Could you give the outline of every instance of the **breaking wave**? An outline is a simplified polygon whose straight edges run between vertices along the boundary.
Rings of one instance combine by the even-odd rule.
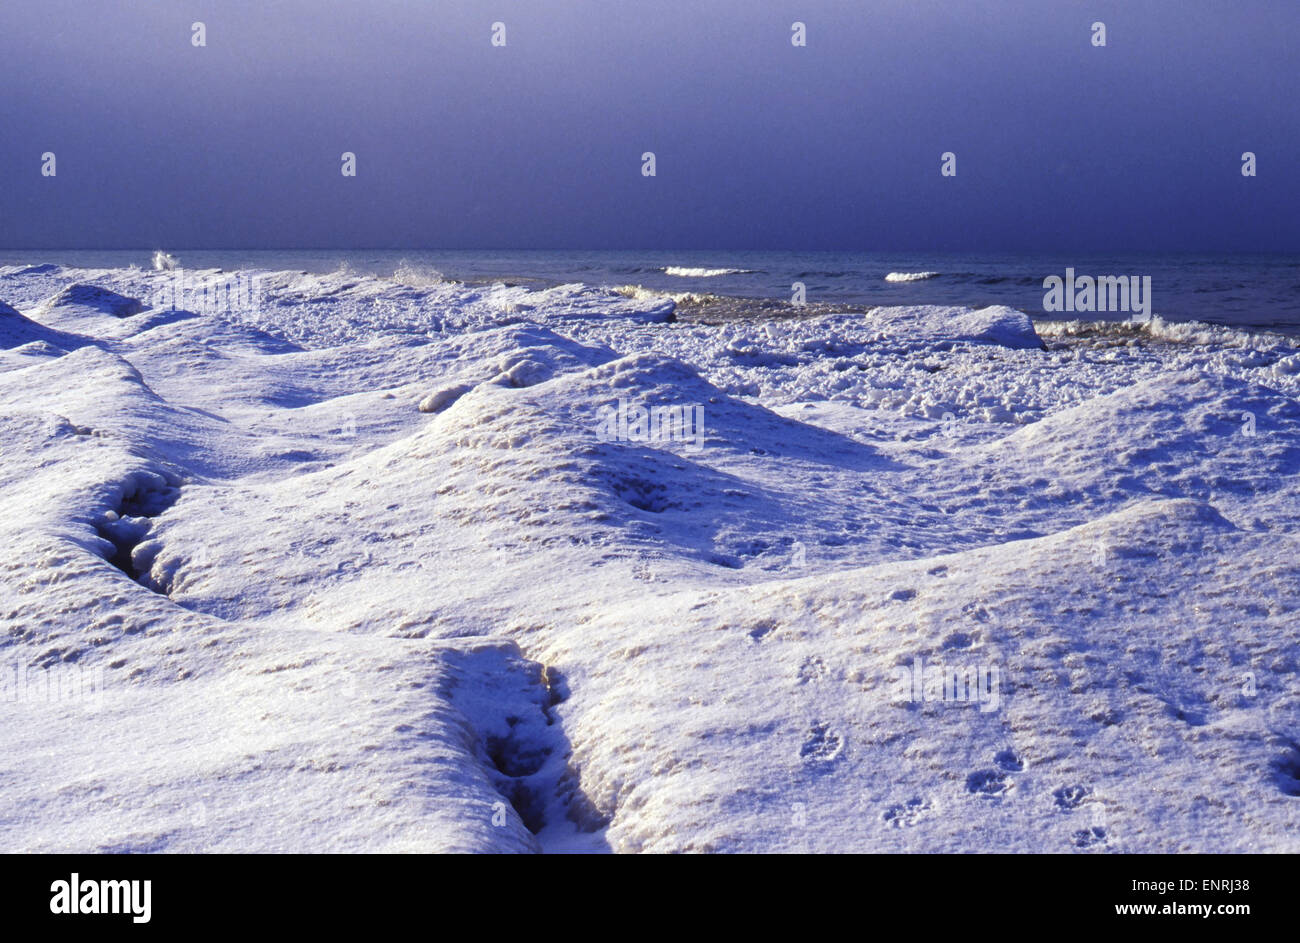
[[[724,268],[712,268],[668,266],[663,269],[664,274],[677,277],[695,277],[700,278],[739,274],[753,274],[755,270]]]
[[[885,281],[890,282],[907,282],[923,280],[937,277],[942,273],[934,272],[923,272],[907,273],[891,272],[885,276]]]
[[[414,264],[404,259],[398,265],[392,276],[392,281],[413,288],[425,288],[432,287],[445,283],[446,279],[443,273],[431,267]]]

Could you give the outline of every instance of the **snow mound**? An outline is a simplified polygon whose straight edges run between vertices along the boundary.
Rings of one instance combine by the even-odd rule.
[[[953,320],[952,327],[958,335],[1014,349],[1046,349],[1039,337],[1032,322],[1024,312],[1004,306],[993,306],[961,315]]]
[[[89,284],[74,284],[65,288],[46,303],[45,307],[50,309],[67,307],[89,309],[93,312],[120,318],[131,316],[144,310],[144,305],[136,298],[127,297],[105,287]]]
[[[1054,481],[1096,491],[1196,496],[1208,499],[1216,495],[1267,496],[1284,487],[1300,463],[1300,403],[1274,390],[1237,379],[1190,371],[1160,376],[1075,406],[1020,430],[988,447],[985,454],[994,466],[1012,456],[1036,468],[1049,469]]]
[[[882,329],[897,337],[934,344],[957,342],[989,344],[1014,349],[1043,349],[1044,345],[1035,330],[1034,324],[1023,312],[1004,306],[995,306],[977,310],[952,306],[899,306],[873,309],[865,318],[865,324]]]
[[[36,275],[42,275],[60,272],[60,266],[48,263],[34,265],[0,266],[0,278],[17,277]]]
[[[70,350],[89,342],[86,339],[47,327],[26,317],[0,300],[0,348],[7,349],[19,348],[29,344],[38,344],[45,345],[50,349]]]

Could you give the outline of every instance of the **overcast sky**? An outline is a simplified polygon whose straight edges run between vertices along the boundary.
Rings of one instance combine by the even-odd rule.
[[[685,0],[371,0],[345,3],[326,0],[4,0],[0,8],[0,247],[827,248],[901,250],[1300,250],[1300,3],[1295,0]],[[1258,177],[1241,176],[1242,152],[1257,153]],[[939,174],[944,151],[957,154],[957,177]],[[790,44],[794,21],[807,23],[807,47]],[[344,151],[357,154],[356,178],[339,173]],[[1106,22],[1107,47],[1093,47],[1091,23]],[[40,175],[44,152],[56,153],[57,177]],[[644,151],[656,153],[657,177],[640,173]],[[506,47],[489,43],[495,20],[506,24]],[[195,20],[206,24],[206,48],[190,43]]]

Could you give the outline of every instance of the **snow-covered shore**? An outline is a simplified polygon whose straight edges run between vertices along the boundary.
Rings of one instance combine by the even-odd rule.
[[[0,851],[1300,851],[1300,352],[1286,339],[1204,326],[1037,324],[1012,309],[912,308],[709,326],[673,319],[671,300],[569,285],[545,290],[347,275],[0,268],[3,536],[11,551],[0,573]]]

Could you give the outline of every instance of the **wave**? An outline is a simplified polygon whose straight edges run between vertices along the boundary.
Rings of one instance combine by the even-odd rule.
[[[891,272],[885,276],[885,281],[890,282],[910,282],[938,277],[941,273],[935,272],[923,272],[907,273]]]
[[[1294,338],[1287,335],[1285,331],[1211,323],[1204,321],[1173,321],[1154,315],[1147,321],[1113,320],[1035,320],[1035,327],[1040,336],[1050,338],[1146,338],[1151,340],[1205,347],[1211,346],[1248,348],[1271,347],[1279,343],[1294,344]]]
[[[668,297],[678,304],[699,305],[725,300],[724,297],[707,293],[687,292],[671,292],[658,289],[653,289],[637,284],[628,284],[614,287],[611,290],[620,295],[638,301],[644,301]]]
[[[744,274],[755,274],[754,270],[723,268],[710,268],[667,266],[661,270],[668,275],[678,277],[713,277],[725,275]]]
[[[178,260],[167,252],[158,249],[153,255],[152,260],[153,269],[160,272],[165,271],[173,271],[177,269],[179,265]]]
[[[405,259],[401,259],[398,264],[390,280],[405,286],[413,288],[427,288],[442,284],[447,281],[443,273],[431,267],[412,263]]]
[[[610,289],[618,294],[631,299],[639,300],[643,300],[656,297],[662,297],[665,293],[652,290],[637,284],[625,284],[627,285],[615,286]]]

